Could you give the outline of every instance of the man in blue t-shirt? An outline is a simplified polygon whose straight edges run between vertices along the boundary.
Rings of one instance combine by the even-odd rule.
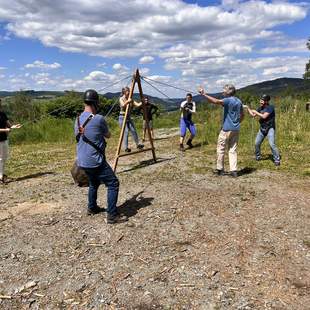
[[[221,100],[205,94],[204,89],[200,88],[199,93],[204,96],[212,103],[217,104],[223,106],[224,110],[222,129],[220,133],[218,138],[217,151],[217,175],[224,175],[224,161],[225,149],[228,148],[229,152],[229,156],[230,174],[233,178],[238,176],[237,169],[237,147],[239,135],[240,128],[240,124],[244,116],[243,112],[243,108],[241,100],[235,96],[236,90],[233,84],[226,84],[223,89],[223,94],[225,98]]]
[[[260,107],[256,110],[251,110],[248,106],[248,111],[250,115],[254,117],[259,116],[260,129],[257,135],[255,142],[255,155],[257,161],[261,160],[261,145],[266,136],[268,138],[269,144],[273,155],[273,159],[276,166],[280,166],[280,155],[277,147],[275,143],[275,111],[274,106],[269,104],[270,99],[269,95],[264,94],[260,100]]]
[[[119,186],[119,182],[110,165],[107,163],[105,155],[105,147],[106,145],[105,138],[110,138],[111,135],[106,122],[103,116],[96,114],[98,109],[99,101],[98,93],[94,90],[89,89],[84,94],[84,102],[85,106],[84,111],[80,116],[75,125],[75,134],[77,138],[77,165],[83,169],[89,178],[88,209],[87,213],[90,215],[96,214],[104,210],[97,206],[97,195],[100,184],[103,183],[107,188],[107,223],[111,224],[123,222],[128,220],[127,217],[119,214],[116,206],[118,198]]]

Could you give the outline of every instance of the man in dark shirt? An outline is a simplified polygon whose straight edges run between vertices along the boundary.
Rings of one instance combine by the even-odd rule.
[[[11,125],[6,114],[2,111],[2,103],[0,98],[0,183],[5,183],[7,178],[5,174],[4,173],[5,164],[9,156],[8,135],[11,130],[12,129],[16,129],[21,127],[20,123],[16,125]]]
[[[146,134],[147,128],[147,122],[151,131],[152,139],[154,139],[154,135],[153,120],[153,115],[158,111],[158,107],[150,102],[149,98],[145,96],[144,101],[146,112],[147,119],[146,121],[145,117],[143,113],[143,141],[145,141]]]
[[[260,129],[257,135],[255,142],[255,152],[256,160],[261,160],[261,145],[266,136],[268,138],[269,144],[272,152],[275,165],[278,166],[280,165],[280,155],[275,143],[275,111],[274,106],[269,104],[270,99],[270,95],[262,95],[260,102],[260,107],[256,110],[252,110],[248,107],[249,114],[254,117],[259,116]]]

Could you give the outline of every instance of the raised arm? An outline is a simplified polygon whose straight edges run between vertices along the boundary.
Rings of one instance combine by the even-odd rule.
[[[249,114],[253,117],[256,117],[256,114],[254,112],[256,111],[251,109],[247,106],[247,110]]]
[[[138,102],[134,101],[133,102],[134,107],[140,108],[141,106],[142,108],[142,102]]]
[[[127,100],[122,97],[119,99],[120,105],[122,108],[125,107],[132,102],[132,99],[129,99]]]
[[[267,119],[270,114],[271,113],[267,112],[261,113],[255,110],[252,110],[252,111],[255,116],[258,116],[263,119]]]
[[[224,105],[224,101],[211,96],[206,94],[204,89],[202,88],[201,88],[198,90],[200,94],[208,99],[208,101],[212,102],[211,103],[223,106]]]

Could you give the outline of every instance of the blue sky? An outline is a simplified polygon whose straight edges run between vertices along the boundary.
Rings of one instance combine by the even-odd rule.
[[[140,68],[143,74],[161,82],[165,82],[188,89],[196,89],[198,85],[203,85],[210,91],[219,91],[226,82],[233,82],[238,88],[248,84],[280,77],[301,77],[309,57],[306,45],[310,33],[309,1],[246,1],[230,0],[216,1],[142,0],[117,2],[110,0],[56,0],[47,5],[35,0],[28,4],[20,0],[5,1],[0,0],[0,90],[34,89],[39,90],[62,90],[69,89],[84,90],[91,87],[101,89],[130,74],[136,67]],[[183,96],[182,92],[167,88],[162,90],[170,96]],[[117,91],[123,86],[119,83],[108,91]],[[157,95],[154,91],[145,84],[146,92]]]

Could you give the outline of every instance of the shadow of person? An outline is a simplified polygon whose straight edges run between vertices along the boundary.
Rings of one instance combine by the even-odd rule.
[[[204,142],[193,143],[193,147],[189,148],[188,147],[184,150],[186,151],[189,151],[195,149],[195,148],[199,148],[201,147],[209,144],[208,141],[204,141]]]
[[[246,168],[242,168],[238,173],[239,176],[250,174],[256,171],[258,169],[251,167],[244,167]]]
[[[152,159],[142,161],[139,163],[135,165],[128,169],[123,170],[117,173],[119,174],[128,172],[136,170],[147,167],[149,166],[158,164],[163,162],[170,161],[176,158],[174,157],[172,158],[157,158],[156,162]]]
[[[120,212],[128,217],[132,217],[136,215],[140,209],[147,207],[151,205],[152,205],[152,201],[155,199],[152,197],[142,197],[143,191],[140,192],[134,195],[129,199],[127,200],[121,205],[118,208]]]
[[[20,177],[16,178],[12,178],[9,182],[17,182],[26,180],[31,179],[37,178],[48,175],[55,175],[55,173],[53,172],[38,172],[38,173],[27,175]]]
[[[268,160],[273,161],[273,157],[270,153],[269,155],[266,155],[262,156],[261,160],[263,161],[267,161]]]

